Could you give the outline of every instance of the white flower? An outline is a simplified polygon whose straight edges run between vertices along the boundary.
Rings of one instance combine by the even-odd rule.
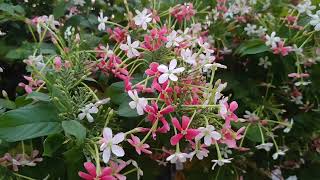
[[[310,22],[309,22],[313,27],[314,25],[314,27],[316,31],[320,31],[320,10],[319,10],[315,13],[317,14],[310,14],[309,16],[312,18]]]
[[[283,132],[288,133],[289,133],[292,127],[293,123],[293,119],[291,119],[290,123],[283,131]]]
[[[220,149],[221,154],[224,158],[228,158],[228,154],[232,154],[232,151],[227,147],[229,146],[225,146],[221,148]]]
[[[305,0],[305,1],[297,5],[296,8],[297,9],[299,13],[305,13],[310,14],[312,10],[313,10],[317,7],[315,6],[313,6],[310,0]]]
[[[99,25],[98,26],[98,30],[103,31],[105,30],[105,23],[107,23],[108,19],[108,18],[106,15],[104,18],[103,13],[104,12],[100,11],[100,16],[98,18]]]
[[[194,65],[196,64],[196,58],[197,54],[195,53],[194,55],[192,52],[189,48],[185,49],[182,49],[181,52],[181,56],[183,60],[189,64]]]
[[[3,73],[4,72],[2,67],[0,67],[0,73]]]
[[[213,48],[212,50],[210,44],[206,42],[203,43],[200,39],[198,39],[198,43],[200,47],[204,49],[204,51],[206,54],[210,54],[210,56],[213,52],[214,54],[214,52]]]
[[[219,83],[215,93],[214,104],[216,104],[219,99],[224,95],[221,93],[223,89],[224,90],[227,86],[227,82],[223,83]]]
[[[93,116],[92,118],[91,114],[95,114],[98,113],[98,109],[97,106],[96,106],[92,103],[91,103],[87,105],[86,104],[84,108],[80,109],[81,113],[78,116],[79,119],[82,120],[86,117],[88,121],[89,123],[90,121],[90,123],[94,121]]]
[[[288,149],[283,149],[285,150],[279,150],[275,153],[272,155],[272,156],[274,160],[278,159],[278,156],[284,156],[286,151],[288,151]]]
[[[6,34],[4,31],[3,33],[0,29],[0,36],[5,36]]]
[[[204,138],[204,143],[206,146],[210,146],[213,142],[214,144],[214,140],[219,140],[221,138],[221,134],[216,131],[215,130],[214,126],[210,125],[205,126],[207,127],[201,127],[197,129],[201,132],[194,138],[198,141],[203,138]]]
[[[262,68],[269,69],[267,68],[273,64],[269,61],[267,60],[269,59],[268,56],[263,57],[265,58],[260,57],[262,58],[259,58],[259,64],[257,65],[262,66],[264,67]]]
[[[147,15],[148,11],[149,10],[145,9],[141,12],[137,10],[134,11],[138,14],[134,17],[135,24],[138,26],[142,26],[142,27],[145,31],[147,28],[147,23],[151,22],[152,18],[149,16],[153,15],[151,14],[152,13],[148,14]]]
[[[137,162],[133,160],[130,160],[125,163],[130,164],[130,163],[136,168],[137,172],[137,179],[139,180],[141,175],[142,176],[143,176],[143,172],[141,168],[138,166]]]
[[[267,151],[268,153],[273,146],[273,143],[262,143],[264,144],[257,145],[256,148],[259,149],[263,149]]]
[[[196,157],[200,160],[201,160],[205,157],[209,157],[208,156],[209,151],[207,149],[203,148],[196,150],[190,153],[189,154],[190,161],[192,160],[194,155],[196,155]]]
[[[301,96],[291,96],[291,101],[298,105],[302,105],[303,103],[302,98],[303,100],[303,96],[299,95]]]
[[[59,22],[55,20],[53,15],[49,15],[49,16],[46,22],[49,27],[53,30],[56,30],[56,26],[60,25],[60,23]]]
[[[137,109],[137,113],[140,115],[143,115],[144,114],[144,110],[147,105],[147,99],[143,98],[139,98],[138,94],[136,90],[131,91],[130,89],[128,92],[129,97],[134,101],[131,101],[129,104],[130,108],[135,109]]]
[[[227,163],[231,163],[231,160],[234,158],[230,158],[228,159],[224,159],[212,160],[213,163],[214,161],[213,167],[212,165],[212,169],[213,171],[216,165],[222,166]]]
[[[41,70],[44,66],[45,68],[45,64],[43,60],[43,56],[42,55],[34,56],[32,55],[28,57],[28,59],[23,60],[23,62],[29,65],[33,65],[39,70]]]
[[[84,0],[73,0],[73,4],[76,5],[84,6],[85,2]]]
[[[167,49],[168,48],[173,46],[175,47],[179,46],[179,42],[180,44],[183,40],[183,38],[179,36],[177,36],[177,32],[174,30],[167,36],[167,40],[168,40],[166,44]]]
[[[118,157],[123,157],[125,153],[123,149],[123,148],[118,145],[120,143],[124,140],[125,136],[124,133],[119,133],[114,136],[113,137],[112,130],[109,128],[104,128],[103,131],[103,138],[99,141],[101,142],[100,151],[103,151],[103,160],[106,164],[110,160],[111,152]]]
[[[248,23],[244,29],[245,30],[247,35],[250,36],[254,35],[255,33],[256,35],[256,30],[257,26],[256,25],[252,25]]]
[[[75,30],[72,26],[68,26],[65,31],[64,34],[65,39],[68,39],[72,34]]]
[[[100,49],[105,53],[106,53],[105,59],[106,58],[111,55],[115,53],[110,49],[109,50],[109,45],[107,44],[106,46],[100,45],[99,44],[99,49]]]
[[[207,52],[206,54],[201,54],[199,55],[200,61],[201,64],[204,65],[213,63],[215,60],[215,56],[210,53]]]
[[[174,74],[178,74],[184,71],[185,69],[184,67],[176,68],[177,64],[177,60],[176,59],[172,59],[169,65],[169,67],[165,65],[161,64],[163,65],[158,66],[158,70],[163,73],[159,78],[158,80],[161,85],[169,79],[173,81],[177,81],[178,79],[178,77]]]
[[[254,122],[259,120],[260,118],[253,112],[252,114],[251,112],[246,110],[245,113],[245,115],[243,117],[249,121]]]
[[[262,26],[259,26],[259,29],[256,30],[256,34],[257,36],[261,36],[265,35],[265,34],[267,30],[267,29]]]
[[[127,52],[127,56],[130,58],[132,58],[140,55],[139,51],[138,51],[135,49],[139,47],[139,43],[141,42],[137,41],[133,41],[135,42],[131,43],[131,38],[128,34],[127,39],[127,44],[122,44],[120,45],[120,49],[121,49]]]
[[[271,46],[273,48],[277,46],[277,42],[280,42],[281,41],[280,37],[277,37],[275,32],[272,32],[270,36],[268,35],[265,36],[266,40],[265,44],[268,46]]]
[[[294,44],[291,50],[292,51],[296,53],[297,55],[304,56],[303,54],[303,50],[302,47],[298,47],[296,46],[298,45]]]
[[[173,154],[168,157],[167,158],[166,160],[173,164],[178,163],[182,163],[186,162],[186,161],[189,157],[189,155],[185,153],[177,152]]]

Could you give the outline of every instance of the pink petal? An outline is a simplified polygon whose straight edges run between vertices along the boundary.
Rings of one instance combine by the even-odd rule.
[[[161,115],[166,114],[173,112],[174,112],[174,107],[170,105],[161,110],[160,114],[163,114]]]
[[[109,167],[107,167],[102,170],[101,177],[104,176],[111,175],[112,173],[112,169]]]
[[[180,141],[183,136],[183,135],[179,133],[180,134],[177,134],[172,137],[171,137],[170,141],[171,145],[175,145]]]
[[[104,176],[99,179],[103,180],[117,180],[115,177],[111,176]]]
[[[172,118],[172,122],[174,126],[175,127],[180,131],[182,131],[182,129],[178,120],[176,119],[178,118]]]
[[[190,121],[189,117],[185,116],[182,116],[182,129],[185,129],[183,130],[187,129],[188,125]]]
[[[83,179],[88,180],[94,180],[92,179],[96,178],[86,173],[80,171],[79,173],[78,171],[78,175]]]
[[[232,112],[236,110],[238,107],[238,105],[236,101],[232,101],[230,104],[230,111],[232,111]]]
[[[199,131],[195,129],[188,129],[187,132],[186,137],[185,135],[186,139],[191,140],[195,138],[199,133]]]
[[[88,162],[84,163],[85,170],[86,169],[89,173],[89,174],[95,177],[96,177],[96,169],[95,165],[91,162]]]

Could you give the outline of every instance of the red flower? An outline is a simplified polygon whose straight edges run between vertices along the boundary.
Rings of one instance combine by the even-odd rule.
[[[99,176],[96,172],[96,168],[94,164],[90,162],[86,162],[85,164],[84,162],[84,166],[88,173],[81,172],[78,172],[78,174],[82,179],[89,180],[115,180],[117,179],[112,176],[112,169],[109,167],[103,168],[102,172]]]
[[[273,53],[276,54],[281,54],[283,56],[289,55],[287,54],[291,51],[291,47],[289,46],[284,46],[284,42],[280,41],[282,42],[278,42],[277,44],[278,46],[274,48],[273,49]]]
[[[182,127],[179,122],[176,118],[171,119],[173,124],[175,128],[176,127],[178,131],[180,131],[181,132],[177,134],[172,137],[171,136],[170,142],[172,145],[176,145],[184,136],[187,140],[191,140],[195,138],[199,133],[199,131],[195,129],[192,129],[188,128],[190,122],[190,118],[186,116],[183,116],[182,119]]]

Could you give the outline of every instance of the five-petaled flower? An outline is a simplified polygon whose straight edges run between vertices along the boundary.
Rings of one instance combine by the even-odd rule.
[[[100,15],[98,18],[99,25],[98,26],[98,30],[103,31],[105,31],[105,24],[108,20],[108,17],[107,16],[103,16],[103,12],[101,10]]]
[[[104,180],[115,180],[117,179],[112,176],[112,169],[109,167],[107,167],[103,168],[101,174],[97,174],[95,165],[91,162],[87,162],[83,164],[88,173],[82,172],[78,172],[78,174],[82,179],[87,180],[95,180],[99,179]]]
[[[139,98],[138,94],[136,90],[129,90],[128,93],[129,97],[134,101],[129,102],[129,104],[130,108],[135,109],[137,109],[137,113],[140,115],[143,115],[144,114],[144,110],[148,103],[146,98]]]
[[[127,36],[127,42],[126,44],[122,44],[120,45],[120,49],[126,51],[128,57],[131,58],[135,57],[140,55],[139,51],[135,49],[139,47],[139,43],[141,42],[138,41],[134,41],[132,44],[131,40],[131,37],[129,36]]]
[[[185,69],[184,67],[176,68],[177,64],[177,60],[175,59],[174,59],[170,61],[169,67],[165,65],[162,64],[158,66],[158,70],[162,73],[159,78],[158,80],[160,84],[162,84],[166,82],[169,78],[172,81],[177,81],[178,79],[178,77],[174,74],[178,74],[184,71]]]
[[[147,144],[145,144],[141,143],[140,139],[138,137],[131,134],[131,139],[127,139],[128,142],[134,147],[135,147],[136,152],[137,152],[140,156],[142,151],[143,152],[147,154],[151,154],[153,153],[149,150],[148,149],[150,146]]]
[[[139,10],[135,10],[135,12],[138,14],[134,17],[134,21],[137,26],[141,26],[145,31],[147,29],[148,23],[152,21],[152,18],[149,16],[153,15],[151,14],[152,13],[148,14],[148,10],[146,9],[144,9],[141,13]]]
[[[100,147],[100,151],[103,151],[103,160],[106,164],[110,160],[111,152],[118,157],[123,157],[125,153],[123,149],[118,144],[122,142],[123,141],[125,137],[124,133],[119,133],[114,136],[113,137],[112,130],[109,128],[104,128],[103,131],[103,137],[100,141],[101,145]]]
[[[190,118],[186,116],[182,116],[182,122],[181,126],[177,118],[173,118],[172,120],[173,126],[181,133],[178,133],[172,137],[171,136],[170,142],[172,145],[176,145],[184,136],[187,140],[191,140],[195,138],[199,133],[199,131],[198,130],[189,128]]]

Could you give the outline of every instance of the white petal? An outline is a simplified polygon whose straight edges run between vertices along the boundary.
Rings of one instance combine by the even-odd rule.
[[[83,120],[86,115],[85,113],[80,113],[78,116],[79,119],[82,120]]]
[[[106,148],[103,152],[103,159],[104,163],[108,163],[108,162],[110,158],[111,153],[109,148]]]
[[[130,103],[129,101],[129,105],[131,109],[135,109],[137,107],[137,103],[135,101],[131,101]]]
[[[86,117],[89,123],[90,121],[90,123],[94,122],[94,120],[92,116],[90,116],[92,115],[88,113],[87,115],[86,113]]]
[[[121,44],[120,47],[121,50],[127,51],[129,48],[127,44]]]
[[[107,127],[103,129],[103,135],[104,139],[108,140],[112,139],[112,130],[109,128]]]
[[[211,133],[211,137],[215,139],[216,140],[222,139],[221,138],[221,134],[215,131],[214,131],[212,132]]]
[[[184,67],[180,67],[180,68],[175,69],[171,72],[176,73],[180,73],[184,71],[186,69]]]
[[[160,76],[158,79],[159,83],[162,84],[168,80],[169,74],[165,73],[161,75]]]
[[[134,96],[134,92],[130,90],[128,92],[129,97],[133,100],[136,100],[136,97]],[[135,91],[135,90],[134,89],[134,91]]]
[[[124,133],[119,133],[115,135],[112,139],[112,143],[114,144],[118,144],[123,141],[125,137]]]
[[[157,69],[159,69],[157,70],[163,73],[169,72],[168,71],[168,67],[164,65],[159,65]]]
[[[212,142],[211,136],[205,136],[204,139],[204,143],[206,146],[210,146]]]
[[[176,68],[177,64],[177,60],[176,59],[172,59],[174,60],[171,60],[169,66],[169,70],[174,70]]]
[[[175,81],[179,80],[178,79],[178,77],[176,75],[172,74],[169,75],[170,80]]]
[[[117,145],[112,145],[112,153],[116,155],[118,157],[123,157],[125,153],[122,147],[121,147]]]
[[[143,115],[144,113],[144,109],[139,103],[136,108],[137,108],[137,112],[139,115]]]
[[[96,106],[94,106],[87,111],[90,113],[98,113],[99,110],[98,109]]]

